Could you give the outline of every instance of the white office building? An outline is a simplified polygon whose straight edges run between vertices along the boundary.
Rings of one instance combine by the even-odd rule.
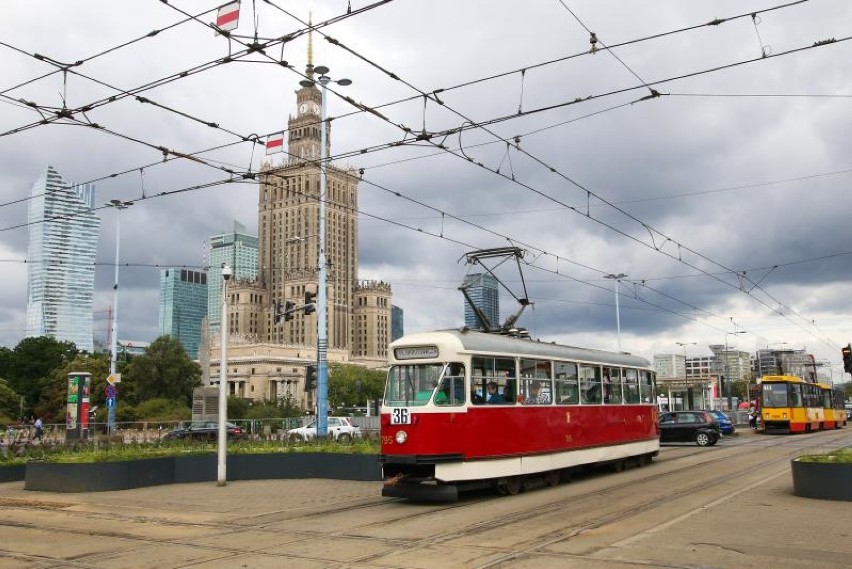
[[[95,188],[92,184],[68,185],[53,167],[49,166],[32,188],[28,214],[29,227],[28,262],[27,337],[48,336],[60,341],[72,341],[79,350],[93,352],[93,315],[92,310],[94,287],[95,264],[100,221],[94,212]]]

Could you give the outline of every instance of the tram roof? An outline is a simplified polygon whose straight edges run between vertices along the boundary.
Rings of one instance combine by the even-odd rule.
[[[573,361],[603,363],[626,366],[648,368],[652,367],[651,363],[644,358],[625,352],[616,352],[564,345],[526,338],[522,338],[462,329],[447,329],[430,332],[409,334],[391,344],[391,348],[407,345],[426,345],[440,343],[456,343],[458,351],[465,351],[498,354],[510,354]]]

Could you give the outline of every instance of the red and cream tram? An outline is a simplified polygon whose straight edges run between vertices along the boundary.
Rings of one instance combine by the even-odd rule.
[[[628,354],[564,346],[521,338],[464,330],[448,330],[407,335],[390,345],[390,365],[381,414],[381,457],[385,482],[383,496],[454,501],[461,490],[494,487],[504,493],[517,494],[527,477],[536,477],[556,485],[564,472],[581,465],[612,463],[618,470],[627,462],[646,463],[659,452],[654,370],[646,359]]]

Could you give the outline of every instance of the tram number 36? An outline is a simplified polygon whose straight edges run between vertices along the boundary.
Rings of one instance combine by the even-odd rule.
[[[408,409],[404,408],[393,409],[391,416],[391,425],[406,425],[411,424],[411,415]]]

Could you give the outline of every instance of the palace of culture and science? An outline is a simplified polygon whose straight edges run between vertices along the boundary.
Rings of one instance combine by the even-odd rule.
[[[276,322],[275,307],[278,302],[283,309],[288,301],[297,307],[303,306],[306,292],[316,293],[318,283],[321,111],[322,93],[315,84],[296,90],[296,115],[288,120],[288,150],[283,164],[265,162],[261,168],[258,207],[258,270],[256,279],[232,281],[228,287],[230,310],[229,317],[228,370],[229,393],[249,399],[273,399],[289,395],[306,409],[313,408],[313,393],[304,390],[306,367],[317,361],[317,314],[295,309],[290,319],[281,318]],[[383,281],[358,281],[358,172],[352,168],[342,169],[327,163],[326,223],[328,363],[347,362],[374,368],[386,366],[387,347],[391,340],[391,286]],[[209,346],[210,362],[201,362],[208,372],[209,384],[217,385],[219,374],[219,341],[214,339]],[[309,42],[307,76],[312,79],[314,75]],[[330,156],[331,129],[328,121],[326,156]]]

